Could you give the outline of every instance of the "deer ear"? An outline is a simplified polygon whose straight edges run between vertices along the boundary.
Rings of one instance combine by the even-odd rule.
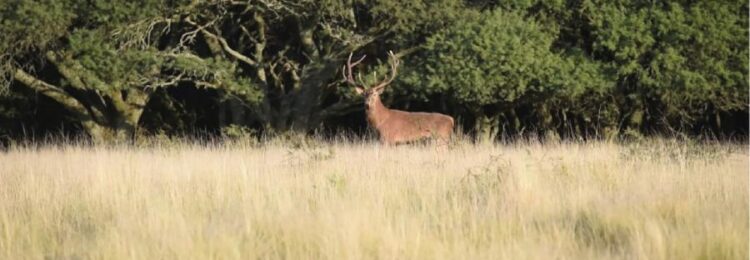
[[[375,92],[379,93],[377,94],[382,94],[385,88],[384,86],[380,86],[382,87],[377,87],[375,90]]]
[[[364,88],[357,86],[355,86],[355,91],[359,94],[363,94],[365,92]]]

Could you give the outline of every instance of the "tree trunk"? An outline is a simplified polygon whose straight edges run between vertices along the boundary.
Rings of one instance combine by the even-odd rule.
[[[476,141],[480,143],[490,143],[495,141],[500,130],[500,117],[496,116],[489,116],[482,112],[478,112],[480,113],[475,113],[475,123],[474,128],[476,136]]]
[[[80,99],[61,88],[43,81],[18,68],[13,76],[16,80],[39,93],[49,97],[65,107],[80,123],[85,131],[95,143],[122,143],[134,140],[139,120],[147,102],[150,97],[150,93],[136,88],[127,90],[114,90],[106,92],[106,96],[100,96],[100,100],[110,100],[105,105],[114,108],[106,112],[100,108],[84,99]]]
[[[116,113],[110,115],[103,120],[85,122],[81,124],[86,132],[96,144],[124,144],[131,143],[135,140],[138,128],[138,123],[143,112],[146,100],[140,100],[133,105],[126,107],[117,109]]]
[[[511,127],[514,134],[520,134],[523,130],[521,126],[521,122],[514,108],[510,108],[508,112],[508,119],[511,124]]]
[[[111,125],[91,124],[83,124],[84,129],[91,139],[95,144],[124,144],[131,143],[134,139],[136,133],[135,131],[136,127],[127,127]],[[128,124],[134,125],[138,122],[129,122]]]
[[[552,111],[546,103],[542,103],[539,109],[539,114],[541,121],[540,127],[542,131],[544,136],[543,136],[545,140],[550,141],[559,141],[560,139],[559,135],[555,126],[554,125],[554,121]]]

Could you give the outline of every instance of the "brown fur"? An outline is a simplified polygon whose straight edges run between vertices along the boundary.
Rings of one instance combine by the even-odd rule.
[[[379,95],[375,94],[377,96],[371,97],[372,101],[366,104],[367,110],[367,119],[371,126],[376,129],[379,134],[382,143],[391,145],[429,138],[434,138],[442,143],[446,143],[450,138],[453,131],[454,121],[452,117],[437,113],[415,112],[410,112],[386,108],[380,101]]]
[[[352,75],[352,68],[364,60],[364,56],[352,64],[352,54],[350,54],[346,65],[342,70],[344,80],[350,84],[354,85],[357,92],[365,97],[365,105],[368,122],[379,132],[381,143],[388,144],[393,144],[404,143],[429,138],[434,138],[446,145],[453,131],[454,121],[452,117],[438,113],[410,112],[386,108],[381,102],[380,95],[386,86],[392,82],[396,75],[399,61],[394,52],[389,52],[389,56],[391,65],[391,73],[390,77],[372,87],[368,88],[360,87]]]

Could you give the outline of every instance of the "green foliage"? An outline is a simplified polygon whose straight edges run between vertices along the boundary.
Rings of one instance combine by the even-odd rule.
[[[73,21],[75,14],[70,8],[70,3],[66,1],[48,0],[32,1],[16,0],[0,1],[0,34],[3,38],[0,42],[0,53],[7,55],[11,55],[25,51],[39,49],[44,49],[58,38],[67,34],[67,28]]]
[[[642,1],[472,1],[473,5],[489,11],[480,12],[468,11],[461,20],[428,38],[421,53],[410,59],[408,71],[401,81],[407,90],[398,93],[425,101],[438,96],[449,98],[455,112],[469,111],[469,118],[493,114],[526,126],[548,129],[555,125],[582,131],[605,132],[633,128],[644,132],[689,129],[692,125],[710,122],[720,123],[716,114],[732,111],[747,111],[748,68],[747,11],[747,4],[737,1],[655,3]]]
[[[587,61],[585,56],[579,55],[568,57],[551,52],[551,45],[555,36],[543,32],[537,22],[524,18],[518,14],[501,11],[496,11],[491,13],[477,14],[476,19],[466,19],[454,26],[438,33],[428,39],[425,45],[426,52],[416,60],[411,67],[425,70],[411,70],[409,75],[404,77],[404,83],[427,93],[448,93],[461,103],[471,106],[479,106],[503,103],[512,104],[537,96],[545,96],[560,92],[574,97],[579,96],[589,90],[604,92],[609,85],[607,81],[601,77],[602,71],[601,65]]]
[[[465,8],[462,0],[420,0],[408,1],[390,0],[386,1],[358,0],[363,4],[370,7],[368,11],[373,20],[372,22],[374,26],[381,27],[385,30],[394,33],[388,40],[394,44],[403,44],[408,42],[413,44],[421,38],[426,36],[450,24],[463,18]]]
[[[152,18],[167,13],[168,9],[190,2],[183,0],[174,1],[154,0],[92,0],[88,1],[74,0],[70,0],[81,22],[86,24],[90,27],[116,27],[125,24]]]
[[[722,111],[744,109],[748,101],[747,88],[748,40],[747,3],[736,1],[715,1],[691,3],[679,3],[675,2],[652,4],[629,2],[601,3],[591,1],[586,4],[586,15],[591,21],[594,36],[593,51],[616,67],[621,89],[629,94],[628,98],[647,103],[653,120],[671,119],[680,123],[693,121],[695,117],[708,112],[711,108]]]
[[[212,131],[231,124],[272,132],[295,131],[309,133],[327,122],[361,110],[361,100],[339,81],[341,64],[350,52],[370,55],[361,68],[382,75],[389,69],[384,60],[386,51],[395,50],[405,63],[388,97],[397,108],[418,104],[425,110],[445,112],[453,116],[470,131],[492,137],[504,128],[505,134],[519,134],[531,128],[546,135],[603,136],[724,130],[743,133],[747,127],[725,126],[732,119],[746,117],[748,110],[748,3],[739,1],[514,0],[510,1],[478,0],[399,1],[395,0],[254,1],[74,0],[0,1],[0,92],[9,98],[10,85],[45,82],[56,89],[30,86],[29,93],[39,93],[64,106],[91,133],[97,126],[115,129],[136,124],[154,90],[172,87],[211,88],[217,96],[205,97],[221,118]],[[19,69],[36,79],[22,82],[17,78]],[[12,93],[15,101],[27,93]],[[365,76],[367,83],[378,80],[373,76]]]
[[[497,12],[482,14],[477,13],[455,25],[439,32],[426,40],[425,52],[412,67],[422,67],[426,71],[414,71],[403,79],[408,84],[423,88],[423,92],[449,92],[453,98],[467,104],[478,106],[503,102],[515,102],[528,92],[544,92],[548,85],[542,83],[554,69],[549,51],[552,37],[541,32],[537,23],[525,19],[514,13]]]
[[[536,106],[540,104],[571,104],[585,97],[589,98],[593,95],[604,96],[613,89],[613,82],[606,72],[606,65],[589,60],[584,53],[559,54],[552,51],[552,46],[556,36],[544,31],[541,24],[516,12],[497,10],[492,12],[474,13],[454,25],[443,30],[428,38],[424,46],[425,51],[411,62],[402,82],[408,86],[409,92],[423,98],[437,94],[446,96],[467,110],[475,117],[487,114],[491,115],[505,112],[519,106]],[[538,113],[542,117],[549,116],[548,108],[541,106],[532,109],[531,113]]]
[[[142,78],[155,77],[160,72],[160,68],[163,61],[157,54],[156,49],[138,50],[119,50],[102,30],[76,30],[68,38],[70,56],[75,58],[67,59],[67,66],[82,69],[76,70],[82,74],[88,74],[89,82],[98,82],[93,84],[87,84],[87,86],[102,91],[107,91],[110,87],[118,88],[131,87],[130,83],[138,84]]]

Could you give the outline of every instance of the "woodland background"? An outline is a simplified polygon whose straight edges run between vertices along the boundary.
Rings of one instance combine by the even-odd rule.
[[[341,79],[341,68],[349,54],[368,55],[361,72],[368,83],[387,73],[387,50],[394,50],[403,61],[398,77],[386,91],[384,102],[392,108],[445,113],[455,117],[463,132],[484,141],[530,135],[569,138],[604,138],[652,135],[679,135],[745,139],[748,131],[748,1],[733,0],[701,1],[582,0],[516,1],[482,0],[268,0],[230,1],[144,0],[0,0],[0,142],[49,136],[75,137],[88,136],[99,142],[126,141],[138,136],[158,135],[200,137],[249,133],[259,135],[293,133],[332,135],[344,132],[359,134],[366,132],[362,101]]]

